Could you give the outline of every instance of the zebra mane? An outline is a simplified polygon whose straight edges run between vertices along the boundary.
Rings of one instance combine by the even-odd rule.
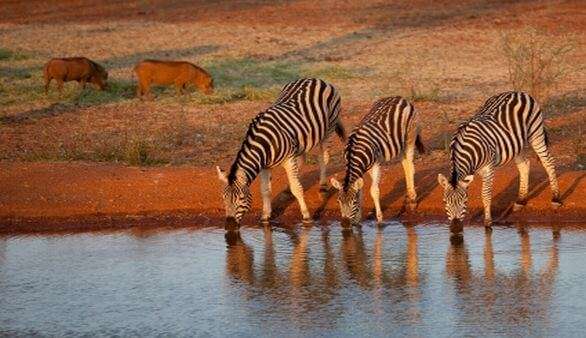
[[[350,159],[352,158],[351,154],[355,144],[356,144],[356,131],[352,132],[348,138],[348,141],[345,148],[344,154],[344,158],[346,162],[346,173],[343,184],[344,190],[347,190],[350,182]]]
[[[458,181],[458,176],[457,171],[455,165],[456,160],[455,157],[455,146],[457,142],[458,137],[464,131],[471,121],[470,119],[459,124],[457,131],[453,135],[449,146],[450,150],[451,174],[449,182],[453,188],[456,188]]]
[[[456,170],[454,166],[452,169],[450,180],[451,181],[449,181],[452,187],[452,188],[456,188],[458,181],[458,175]]]
[[[253,136],[253,132],[255,128],[259,123],[262,118],[265,114],[266,110],[260,112],[257,116],[253,118],[249,124],[248,128],[243,141],[235,159],[231,166],[228,176],[228,183],[231,184],[236,180],[236,175],[238,167],[241,157],[248,142],[249,138]]]

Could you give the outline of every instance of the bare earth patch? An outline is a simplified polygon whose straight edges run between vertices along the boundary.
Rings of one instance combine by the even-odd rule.
[[[163,168],[143,168],[112,165],[93,165],[74,163],[0,164],[0,183],[5,191],[0,197],[0,232],[87,229],[155,224],[184,226],[223,225],[223,215],[219,181],[209,177],[214,173],[213,168],[184,166]],[[583,202],[586,190],[586,174],[580,171],[566,172],[560,174],[560,187],[564,206],[556,211],[550,210],[551,195],[544,170],[535,168],[531,176],[530,201],[524,210],[511,214],[511,206],[517,195],[517,178],[504,171],[497,172],[494,191],[493,210],[498,222],[533,221],[550,223],[581,222],[586,212]],[[419,161],[416,177],[419,200],[417,214],[403,213],[404,185],[403,174],[399,164],[385,167],[381,189],[385,220],[397,218],[406,222],[418,222],[444,219],[442,191],[436,184],[437,172],[442,169],[439,165],[425,166]],[[338,208],[333,188],[326,194],[319,193],[318,168],[314,165],[306,165],[303,171],[302,181],[307,190],[305,196],[316,222],[326,223],[338,217]],[[288,192],[286,178],[278,171],[273,184],[275,221],[289,225],[300,223],[299,208],[293,196]],[[471,187],[470,224],[481,224],[480,183],[475,181]],[[262,206],[257,182],[253,186],[254,201],[253,209],[243,222],[248,225],[257,224]],[[370,198],[365,198],[365,213],[373,208]],[[515,170],[510,166],[505,170]]]

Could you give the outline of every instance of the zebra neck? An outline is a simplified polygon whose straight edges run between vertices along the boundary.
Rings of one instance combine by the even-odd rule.
[[[264,149],[267,148],[259,144],[252,144],[250,139],[251,135],[247,135],[247,137],[244,141],[230,170],[230,173],[228,177],[229,181],[233,182],[237,177],[241,183],[251,184],[263,168],[269,167],[268,163],[270,156],[270,149]]]
[[[229,177],[229,182],[233,184],[237,183],[237,185],[242,186],[249,186],[254,180],[258,174],[258,172],[253,172],[242,168],[238,168],[237,170],[236,168],[236,173],[232,176]]]
[[[375,146],[365,140],[356,141],[352,136],[345,155],[346,159],[346,176],[344,182],[344,190],[348,189],[358,179],[363,177],[365,173],[369,170],[376,161],[377,157],[377,150]]]
[[[228,178],[229,182],[233,183],[237,182],[241,185],[250,185],[258,175],[260,171],[260,169],[258,165],[249,164],[239,156],[235,161],[232,166]]]
[[[451,161],[452,174],[452,178],[454,178],[454,174],[458,179],[462,179],[470,175],[474,175],[479,169],[483,167],[488,163],[493,162],[493,153],[487,149],[482,149],[484,150],[480,152],[475,156],[468,157],[466,156],[460,156],[456,153],[453,157]]]
[[[476,173],[481,168],[491,163],[495,163],[496,157],[495,149],[497,146],[495,138],[488,136],[479,130],[486,128],[484,123],[481,127],[478,123],[471,122],[466,125],[460,126],[458,132],[453,138],[450,148],[452,172],[456,174],[460,179]],[[483,121],[494,128],[499,128],[499,126],[492,123],[490,117],[486,117]]]
[[[346,170],[346,174],[343,186],[344,190],[348,190],[358,179],[363,177],[366,172],[371,168],[375,161],[369,158],[369,162],[368,160],[367,163],[360,162],[355,159],[354,161],[350,161],[347,166]]]
[[[354,184],[357,180],[363,176],[363,175],[358,176],[356,175],[349,175],[347,174],[344,180],[343,189],[344,191],[348,191]]]
[[[450,182],[454,185],[458,183],[459,181],[463,181],[467,176],[474,175],[476,171],[475,169],[469,168],[468,167],[462,168],[456,166],[452,166],[451,173],[451,178]]]

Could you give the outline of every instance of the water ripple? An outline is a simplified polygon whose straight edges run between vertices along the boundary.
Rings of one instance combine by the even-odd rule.
[[[392,332],[398,335],[525,335],[570,335],[586,328],[586,284],[586,266],[579,263],[586,259],[586,232],[584,227],[496,226],[490,234],[481,227],[466,227],[463,241],[451,241],[448,227],[442,224],[404,225],[394,220],[380,226],[368,221],[350,231],[343,231],[338,222],[324,224],[242,228],[238,233],[227,233],[218,227],[167,229],[142,228],[123,231],[44,236],[0,237],[0,335],[138,335],[142,336],[208,334],[213,336],[262,334],[308,336],[357,334],[379,336]]]

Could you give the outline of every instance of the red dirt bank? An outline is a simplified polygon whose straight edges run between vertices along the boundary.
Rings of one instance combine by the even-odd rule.
[[[115,165],[104,165],[73,163],[1,163],[0,168],[0,232],[87,229],[149,225],[184,226],[189,225],[221,225],[223,213],[220,196],[220,185],[213,168],[189,167],[138,168]],[[542,170],[534,165],[531,175],[531,198],[526,208],[519,213],[509,214],[509,207],[514,200],[517,192],[517,174],[510,168],[497,172],[493,203],[494,218],[501,216],[503,221],[580,222],[585,219],[585,171],[564,172],[560,174],[560,185],[564,207],[556,211],[551,210],[549,203],[551,195]],[[403,214],[398,217],[404,221],[418,221],[443,220],[442,192],[436,183],[436,176],[440,168],[425,168],[420,164],[416,177],[420,202],[416,214]],[[304,186],[308,189],[306,199],[309,206],[320,220],[334,220],[338,214],[335,194],[324,197],[318,193],[317,168],[311,165],[306,165],[303,177]],[[403,175],[399,164],[385,168],[381,190],[381,196],[386,220],[397,217],[402,204],[404,193]],[[273,180],[274,207],[278,221],[295,223],[299,221],[298,205],[286,190],[285,176],[278,168]],[[479,195],[480,184],[478,180],[473,183],[471,190],[472,221],[480,221],[481,203]],[[253,185],[254,202],[253,211],[245,220],[245,224],[254,224],[260,215],[260,197],[256,181]],[[372,208],[370,198],[365,198],[366,211]]]

